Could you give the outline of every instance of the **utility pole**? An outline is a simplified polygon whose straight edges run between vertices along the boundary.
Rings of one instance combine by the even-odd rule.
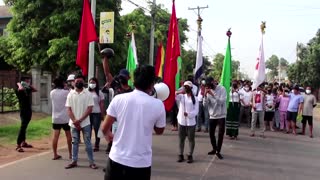
[[[89,54],[88,71],[88,80],[93,77],[94,77],[94,62],[95,64],[94,59],[95,61],[94,56],[95,47],[94,49],[95,42],[90,42],[89,47]],[[93,21],[95,24],[96,8],[96,0],[91,0],[91,12],[93,17]]]
[[[197,18],[198,30],[198,36],[201,35],[202,23],[203,20],[200,15],[200,10],[203,9],[209,8],[208,5],[205,7],[201,7],[197,6],[196,8],[188,8],[188,10],[197,10],[198,20]]]
[[[154,62],[154,39],[155,23],[156,7],[156,0],[153,0],[153,3],[151,7],[152,7],[151,10],[151,25],[150,42],[149,61],[149,65],[153,66]]]

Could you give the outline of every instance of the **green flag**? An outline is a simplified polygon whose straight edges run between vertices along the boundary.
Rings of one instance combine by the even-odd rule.
[[[175,79],[176,89],[177,91],[180,87],[180,81],[181,71],[181,67],[182,63],[181,65],[182,61],[181,56],[179,56],[177,60],[178,64],[178,69]]]
[[[227,109],[229,105],[230,92],[230,88],[232,75],[232,66],[231,51],[230,42],[230,38],[229,36],[228,41],[226,53],[224,59],[223,68],[221,76],[220,84],[225,87],[227,96]]]
[[[129,71],[130,75],[130,80],[128,81],[128,85],[132,87],[133,87],[133,83],[134,71],[135,70],[138,63],[137,55],[136,50],[134,35],[132,32],[132,38],[130,42],[129,43],[128,52],[126,68]]]

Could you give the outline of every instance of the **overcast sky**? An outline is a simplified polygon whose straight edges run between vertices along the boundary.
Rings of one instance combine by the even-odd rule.
[[[203,20],[203,28],[202,33],[204,40],[203,46],[204,48],[204,54],[212,58],[217,53],[225,53],[227,38],[225,34],[228,28],[231,28],[233,34],[231,39],[232,53],[233,58],[240,61],[241,65],[241,70],[247,73],[251,76],[253,75],[255,60],[258,55],[258,51],[261,39],[260,25],[262,21],[266,21],[266,33],[264,36],[265,58],[266,60],[273,54],[286,59],[290,62],[294,62],[296,58],[296,42],[306,43],[314,36],[320,26],[319,22],[320,16],[320,0],[314,0],[303,1],[299,0],[225,0],[176,0],[176,13],[178,18],[186,18],[190,27],[190,32],[186,34],[189,40],[185,46],[188,49],[196,49],[196,32],[197,26],[196,21],[197,17],[196,12],[188,10],[188,7],[209,6],[209,8],[202,11],[201,16]],[[122,10],[121,14],[129,13],[137,7],[126,0],[122,0]],[[158,5],[160,3],[171,12],[172,0],[157,0]],[[141,6],[148,8],[148,0],[131,0]],[[0,0],[0,4],[4,3]]]

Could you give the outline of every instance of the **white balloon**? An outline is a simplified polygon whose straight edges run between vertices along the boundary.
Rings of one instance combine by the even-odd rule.
[[[169,96],[170,91],[168,86],[164,83],[160,82],[162,83],[158,83],[154,85],[154,90],[155,88],[156,93],[155,97],[158,99],[162,100],[160,101],[165,101]]]

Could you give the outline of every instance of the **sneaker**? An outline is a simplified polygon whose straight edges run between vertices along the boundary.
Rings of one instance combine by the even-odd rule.
[[[188,158],[187,163],[193,163],[193,159],[192,155],[188,155]]]
[[[184,161],[184,156],[183,155],[179,155],[178,158],[177,162],[179,162],[179,163]]]
[[[215,155],[217,153],[215,152],[217,151],[213,150],[209,152],[208,151],[208,155]]]
[[[223,158],[223,157],[220,153],[216,153],[216,155],[221,161]]]

